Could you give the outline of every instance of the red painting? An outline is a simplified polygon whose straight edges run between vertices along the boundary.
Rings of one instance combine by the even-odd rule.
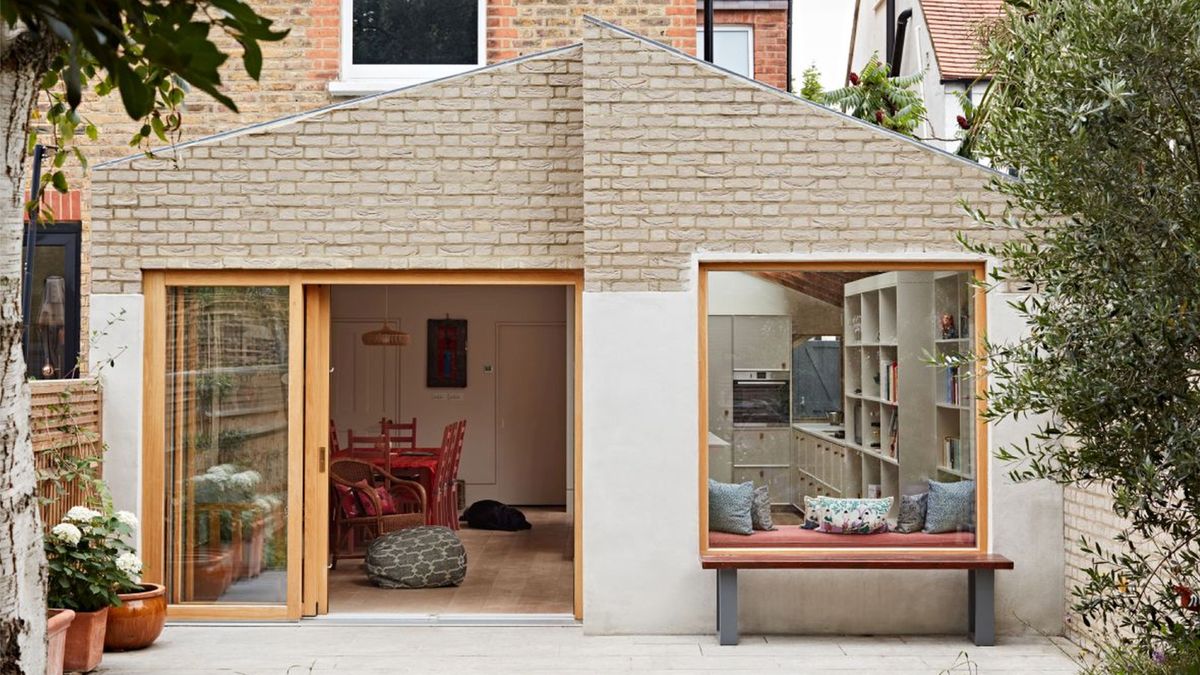
[[[429,319],[427,323],[427,379],[426,386],[432,388],[464,388],[467,384],[467,321],[456,319]]]

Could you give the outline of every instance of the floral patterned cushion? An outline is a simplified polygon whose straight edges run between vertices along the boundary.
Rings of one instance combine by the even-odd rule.
[[[887,515],[893,503],[893,497],[877,499],[818,497],[806,497],[806,524],[810,521],[815,522],[819,530],[826,533],[845,534],[873,534],[888,531]]]
[[[970,480],[945,483],[930,480],[924,532],[929,533],[939,533],[974,530],[975,522],[975,482]]]

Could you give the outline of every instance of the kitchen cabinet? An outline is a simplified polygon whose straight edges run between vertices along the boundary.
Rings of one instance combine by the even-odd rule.
[[[733,483],[739,483],[750,481],[756,486],[767,485],[772,505],[786,505],[791,503],[790,486],[790,470],[788,466],[776,467],[735,467],[733,471]]]
[[[778,465],[790,465],[790,431],[786,428],[742,428],[733,430],[733,461],[735,466]]]
[[[786,370],[790,369],[792,339],[791,332],[791,319],[787,316],[733,316],[733,370]]]
[[[733,317],[726,315],[708,317],[708,418],[709,430],[719,438],[727,442],[732,442],[733,430],[732,424],[733,394],[732,374],[733,368]]]

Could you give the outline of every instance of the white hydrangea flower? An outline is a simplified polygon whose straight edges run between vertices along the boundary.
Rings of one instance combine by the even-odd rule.
[[[142,569],[142,562],[138,556],[131,552],[126,552],[119,555],[116,559],[115,565],[133,581],[137,581]]]
[[[65,521],[88,522],[102,516],[101,512],[82,506],[75,506],[68,510],[64,518]]]
[[[54,536],[71,546],[77,546],[82,537],[82,533],[79,528],[72,524],[64,522],[53,527],[51,531]]]
[[[118,521],[132,529],[136,529],[138,526],[138,518],[131,512],[122,510],[116,512],[115,516]]]

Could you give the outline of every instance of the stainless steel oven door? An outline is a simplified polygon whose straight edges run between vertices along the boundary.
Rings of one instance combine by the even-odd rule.
[[[772,380],[735,380],[733,384],[733,426],[787,426],[790,422],[790,389],[788,381]]]

